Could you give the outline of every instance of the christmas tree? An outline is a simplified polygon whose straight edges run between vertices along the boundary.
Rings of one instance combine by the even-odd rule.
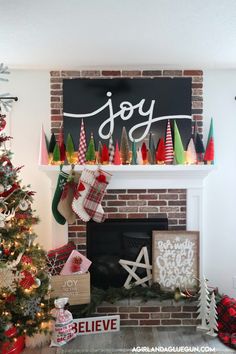
[[[156,151],[152,133],[150,133],[149,136],[149,163],[151,164],[155,164],[156,160]]]
[[[109,151],[106,144],[103,144],[102,151],[102,164],[108,164],[109,162]]]
[[[197,163],[202,162],[203,158],[203,154],[205,151],[205,150],[201,137],[197,131],[196,136],[195,147],[197,155]]]
[[[213,137],[211,137],[207,146],[206,149],[204,157],[204,162],[205,160],[208,164],[212,164],[214,161],[214,141]]]
[[[144,141],[141,147],[141,151],[142,155],[143,164],[147,164],[148,160],[148,154],[147,147],[145,142]]]
[[[172,164],[173,162],[173,158],[174,154],[173,149],[172,135],[171,130],[170,120],[168,120],[166,130],[165,147],[165,163],[168,164]]]
[[[137,158],[136,143],[134,139],[132,142],[132,154],[131,165],[137,165]]]
[[[49,313],[49,302],[48,298],[49,280],[46,268],[45,252],[41,249],[39,245],[34,243],[36,236],[31,227],[39,221],[33,214],[32,205],[34,192],[30,191],[28,187],[22,187],[18,175],[21,168],[14,168],[11,162],[12,153],[6,147],[6,141],[10,139],[3,132],[0,135],[0,347],[6,348],[6,343],[8,339],[6,331],[9,327],[16,331],[12,342],[9,346],[17,342],[20,335],[32,335],[40,332],[44,333],[48,331],[49,321],[51,317]],[[5,122],[5,116],[0,114],[0,122]]]
[[[197,156],[194,143],[193,138],[191,138],[188,145],[186,153],[186,163],[189,164],[196,164],[197,162]]]
[[[75,150],[74,149],[74,145],[72,137],[70,133],[69,133],[67,137],[66,144],[66,153],[67,159],[69,164],[73,164],[75,162],[74,155]]]
[[[48,150],[49,163],[52,163],[53,159],[53,153],[56,143],[56,138],[54,133],[52,133],[51,136],[49,143]]]
[[[114,160],[114,164],[116,165],[120,165],[121,163],[121,159],[119,149],[118,141],[116,141],[115,151]]]

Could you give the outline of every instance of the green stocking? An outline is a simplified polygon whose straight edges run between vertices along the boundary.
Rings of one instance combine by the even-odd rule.
[[[69,175],[66,173],[62,171],[60,171],[58,178],[57,184],[54,195],[52,203],[52,212],[55,219],[59,224],[64,225],[66,221],[66,219],[60,214],[58,210],[58,206],[64,186],[66,182]]]

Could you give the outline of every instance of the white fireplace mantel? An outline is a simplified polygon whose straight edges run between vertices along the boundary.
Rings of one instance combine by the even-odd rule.
[[[187,231],[200,231],[200,273],[203,272],[204,266],[202,262],[203,258],[202,239],[204,236],[203,223],[204,207],[203,203],[204,183],[206,178],[216,167],[212,165],[146,165],[142,166],[136,165],[132,166],[128,165],[121,165],[117,166],[113,165],[102,165],[102,169],[112,174],[111,181],[108,188],[111,189],[187,189]],[[67,242],[68,232],[67,224],[63,225],[58,225],[52,216],[52,235],[57,235],[53,243],[53,247],[59,246]],[[46,166],[39,166],[40,170],[47,174],[51,181],[52,195],[53,196],[57,181],[59,170],[59,166],[44,165]],[[82,171],[84,166],[75,165],[75,171]],[[63,171],[69,173],[71,166],[63,166]],[[94,165],[86,165],[86,168],[94,170],[98,167]]]
[[[109,185],[109,189],[132,189],[169,188],[202,188],[204,184],[204,181],[207,176],[215,167],[212,165],[137,165],[102,165],[101,168],[105,171],[111,173],[112,177]],[[40,166],[40,170],[44,171],[53,181],[56,178],[59,171],[59,166],[46,165],[44,166]],[[85,166],[75,165],[75,171],[82,171],[84,167]],[[63,171],[69,172],[71,168],[69,165],[63,166]],[[94,170],[98,167],[94,165],[86,165],[85,167]]]

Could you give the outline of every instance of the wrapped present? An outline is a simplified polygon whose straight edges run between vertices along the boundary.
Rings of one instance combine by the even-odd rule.
[[[60,273],[60,275],[69,275],[79,273],[77,274],[82,274],[87,272],[92,262],[87,258],[79,252],[75,250],[73,250],[70,255],[62,269]]]
[[[73,242],[69,242],[61,247],[51,250],[47,253],[47,262],[48,270],[51,275],[59,275],[71,253],[76,247],[74,243]]]

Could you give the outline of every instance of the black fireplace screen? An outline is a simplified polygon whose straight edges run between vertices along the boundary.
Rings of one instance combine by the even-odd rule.
[[[87,256],[93,262],[90,269],[92,286],[105,289],[111,286],[114,287],[119,287],[123,286],[128,274],[119,264],[119,259],[134,260],[137,258],[138,254],[143,246],[147,246],[148,251],[151,263],[152,257],[152,252],[151,248],[152,244],[152,230],[168,230],[168,222],[167,218],[148,218],[144,219],[108,219],[103,223],[99,224],[92,221],[87,222]],[[141,268],[139,272],[143,272]]]

